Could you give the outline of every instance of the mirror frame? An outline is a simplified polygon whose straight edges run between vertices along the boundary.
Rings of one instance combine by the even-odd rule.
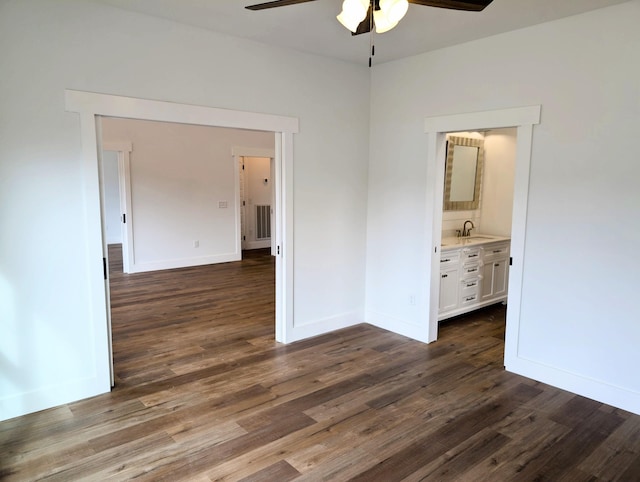
[[[448,136],[447,141],[447,151],[445,173],[444,198],[443,211],[475,210],[478,209],[480,196],[481,183],[484,160],[484,143],[482,139],[478,139],[455,136]],[[450,196],[454,157],[454,146],[458,145],[470,147],[478,147],[478,151],[474,189],[474,197],[472,201],[450,201]]]

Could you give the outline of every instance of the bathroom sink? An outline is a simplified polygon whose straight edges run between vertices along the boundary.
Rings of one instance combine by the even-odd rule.
[[[490,240],[495,239],[495,236],[491,236],[475,235],[477,236],[472,236],[468,238],[464,238],[470,241],[477,240]]]
[[[441,247],[445,248],[457,246],[462,246],[482,243],[482,242],[503,240],[509,238],[504,238],[499,236],[489,235],[483,235],[479,234],[468,237],[450,237],[442,238],[441,243]]]

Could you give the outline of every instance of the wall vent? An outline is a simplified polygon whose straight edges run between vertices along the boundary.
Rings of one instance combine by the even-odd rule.
[[[271,235],[271,212],[270,205],[256,205],[256,239],[259,240],[266,239],[270,239]]]

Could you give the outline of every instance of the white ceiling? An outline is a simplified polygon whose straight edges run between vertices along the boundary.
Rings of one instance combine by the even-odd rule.
[[[341,8],[342,0],[318,0],[301,4],[258,11],[249,11],[243,7],[265,0],[96,0],[121,8],[172,20],[226,34],[250,39],[267,44],[290,48],[365,65],[368,61],[370,36],[366,34],[354,37],[335,18]],[[495,0],[482,12],[463,12],[415,5],[411,4],[406,16],[394,30],[374,37],[376,52],[374,63],[380,63],[501,33],[624,2],[629,0]]]

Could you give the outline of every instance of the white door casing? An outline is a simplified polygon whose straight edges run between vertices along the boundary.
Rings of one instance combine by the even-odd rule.
[[[284,343],[296,339],[293,315],[293,234],[291,225],[293,217],[293,155],[293,134],[298,132],[299,122],[297,118],[192,105],[70,90],[65,90],[65,110],[79,114],[82,152],[83,181],[85,204],[84,218],[85,238],[87,242],[86,261],[91,311],[89,322],[93,330],[94,376],[90,382],[93,387],[90,391],[96,394],[108,392],[111,387],[112,358],[110,354],[110,328],[108,324],[109,302],[105,286],[103,261],[106,257],[103,232],[100,180],[100,151],[102,147],[99,135],[99,116],[105,116],[232,128],[248,129],[275,132],[275,169],[274,188],[276,192],[276,299],[275,332],[276,340]]]
[[[513,264],[510,268],[509,281],[509,302],[507,306],[507,321],[505,345],[505,367],[517,359],[517,350],[519,330],[528,198],[533,126],[540,123],[541,105],[508,109],[425,118],[425,131],[429,137],[429,144],[427,156],[427,187],[426,191],[427,223],[431,222],[431,229],[427,229],[426,247],[429,251],[426,257],[428,265],[425,270],[425,284],[428,288],[430,303],[424,316],[428,321],[428,342],[436,341],[438,332],[438,313],[440,270],[440,250],[445,167],[443,162],[437,161],[445,158],[446,142],[446,133],[513,127],[517,127],[517,141],[512,222],[511,253]]]

